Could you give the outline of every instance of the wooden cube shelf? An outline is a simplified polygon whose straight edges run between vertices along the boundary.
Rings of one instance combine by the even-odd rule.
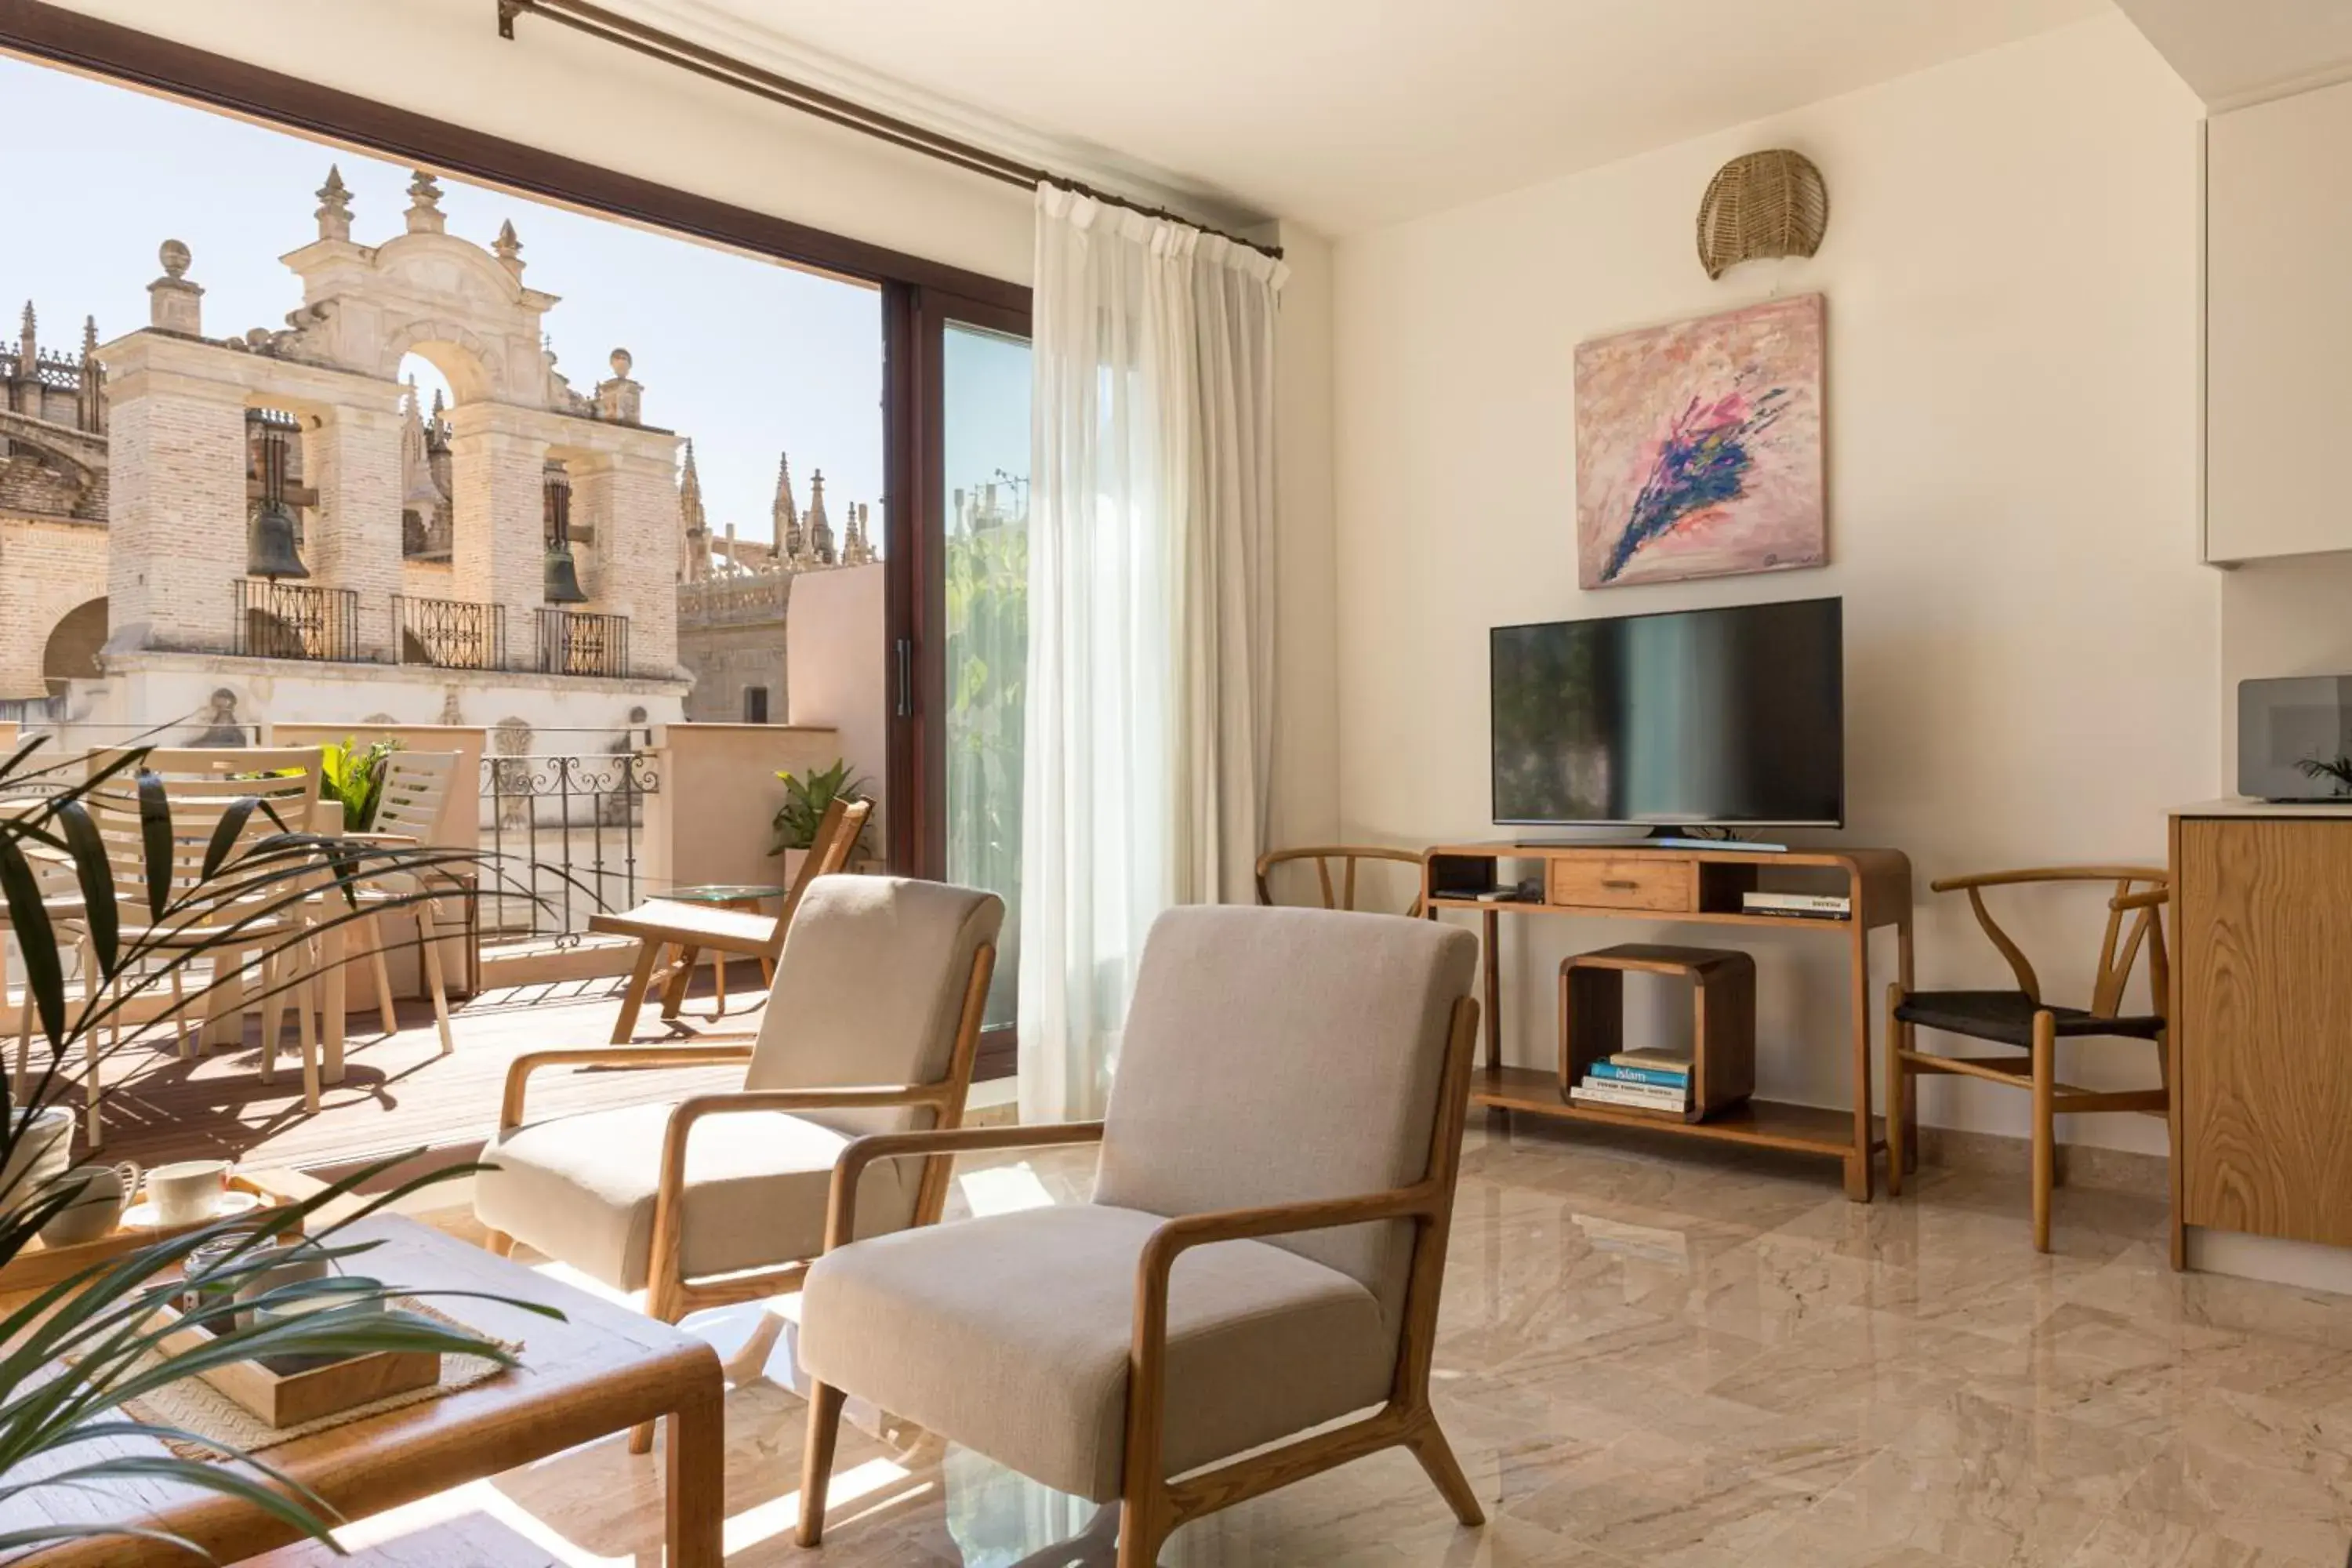
[[[1622,944],[1564,959],[1559,969],[1560,1016],[1559,1087],[1563,1099],[1594,1064],[1630,1047],[1623,1031],[1623,978],[1627,973],[1649,973],[1689,982],[1693,1011],[1690,1100],[1680,1120],[1695,1124],[1746,1102],[1753,1093],[1755,1079],[1756,1000],[1755,966],[1748,954],[1738,951],[1646,944]]]

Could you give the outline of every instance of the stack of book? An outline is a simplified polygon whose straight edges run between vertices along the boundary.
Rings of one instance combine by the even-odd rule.
[[[1691,1058],[1688,1055],[1660,1049],[1638,1049],[1618,1053],[1594,1063],[1570,1093],[1570,1101],[1618,1108],[1654,1110],[1680,1117],[1689,1107]]]

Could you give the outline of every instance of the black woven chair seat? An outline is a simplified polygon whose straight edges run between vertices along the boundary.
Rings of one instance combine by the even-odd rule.
[[[2022,1048],[2031,1047],[2034,1014],[2044,1007],[2019,990],[1923,992],[1909,994],[1896,1010],[1896,1017],[1911,1025],[2003,1043]],[[2046,1005],[2054,1017],[2056,1034],[2061,1037],[2124,1037],[2155,1038],[2162,1033],[2166,1022],[2159,1016],[2101,1017],[2077,1007]]]

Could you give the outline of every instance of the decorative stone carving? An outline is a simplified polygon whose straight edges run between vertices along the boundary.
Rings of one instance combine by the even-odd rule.
[[[193,258],[188,247],[177,239],[166,239],[159,249],[159,260],[165,274],[147,286],[151,298],[151,324],[152,328],[201,337],[201,298],[205,289],[184,278]]]
[[[612,378],[600,383],[595,393],[598,417],[622,423],[635,424],[640,422],[642,401],[642,385],[629,377],[634,359],[626,348],[614,348],[608,361],[614,374]]]
[[[437,205],[443,193],[430,172],[417,169],[407,189],[412,200],[405,215],[406,232],[439,234],[446,231],[446,216],[440,212]]]
[[[525,265],[519,257],[522,247],[510,220],[502,222],[499,234],[492,247],[494,254],[500,264],[513,277],[520,279]]]
[[[318,223],[319,239],[326,241],[348,242],[351,238],[352,211],[349,203],[350,193],[341,178],[339,167],[331,164],[325,182],[316,194],[321,203],[315,214]]]

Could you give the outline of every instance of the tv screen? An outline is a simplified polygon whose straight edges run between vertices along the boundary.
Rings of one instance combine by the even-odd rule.
[[[1494,628],[1491,635],[1493,816],[1499,825],[1843,825],[1842,600],[1825,599]]]

